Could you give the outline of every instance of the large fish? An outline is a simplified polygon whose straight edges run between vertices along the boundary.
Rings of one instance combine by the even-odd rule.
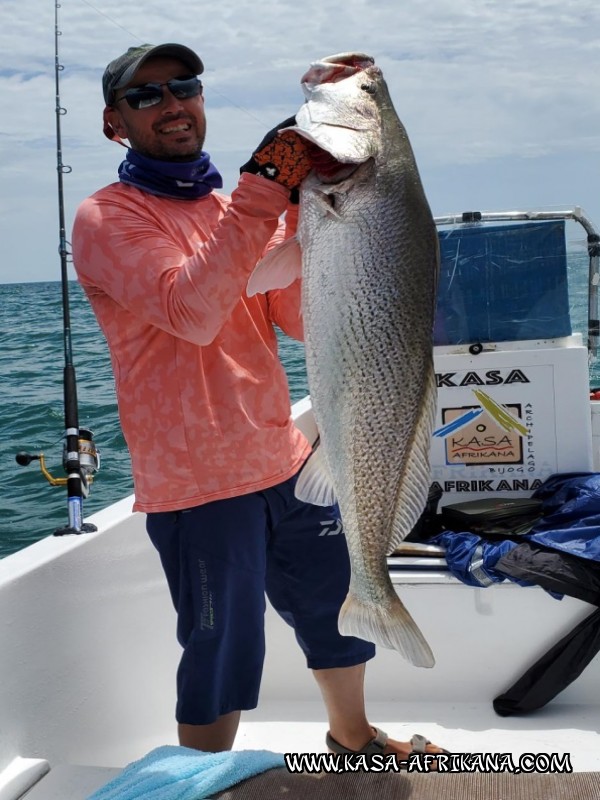
[[[307,377],[321,442],[301,472],[296,493],[305,500],[322,505],[338,500],[352,568],[349,592],[339,614],[339,631],[397,650],[413,665],[433,667],[434,657],[422,633],[395,592],[389,576],[386,559],[411,531],[426,503],[430,481],[429,452],[435,412],[436,390],[432,354],[432,335],[438,264],[438,239],[406,132],[397,116],[380,69],[368,55],[349,53],[327,57],[312,65],[301,81],[307,100],[298,113],[294,129],[322,149],[316,167],[302,185],[297,239],[286,242],[262,261],[249,281],[249,294],[288,284],[301,274]]]

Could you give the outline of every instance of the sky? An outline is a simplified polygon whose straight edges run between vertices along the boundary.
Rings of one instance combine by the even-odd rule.
[[[434,216],[471,210],[581,206],[600,227],[600,5],[597,0],[426,0],[403,3],[396,0],[277,0],[205,0],[201,3],[160,3],[155,0],[62,0],[59,10],[60,105],[68,112],[60,116],[63,163],[72,169],[63,176],[67,240],[77,205],[89,194],[115,180],[125,149],[103,137],[101,77],[107,63],[134,44],[180,42],[196,50],[203,60],[208,133],[205,146],[224,178],[224,191],[231,193],[237,182],[238,170],[269,128],[297,111],[303,100],[299,81],[311,62],[327,55],[348,51],[368,52],[382,69],[399,116],[408,132]],[[0,6],[0,283],[60,280],[54,57],[55,0],[2,0]]]

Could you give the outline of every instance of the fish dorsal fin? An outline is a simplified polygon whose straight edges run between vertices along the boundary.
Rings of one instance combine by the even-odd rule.
[[[267,252],[265,256],[258,262],[248,281],[246,292],[249,297],[259,293],[265,293],[270,290],[285,288],[302,276],[302,258],[300,246],[296,236],[286,240],[281,244]]]
[[[422,411],[415,430],[415,434],[411,444],[404,472],[405,477],[396,501],[396,515],[393,522],[392,533],[388,549],[388,554],[395,550],[412,530],[425,508],[430,486],[430,472],[429,457],[432,433],[434,428],[437,392],[433,365],[428,375],[426,390],[421,407]]]
[[[305,502],[320,506],[330,506],[337,502],[334,489],[332,477],[325,460],[323,449],[317,444],[311,455],[305,463],[299,475],[295,488],[295,496]]]

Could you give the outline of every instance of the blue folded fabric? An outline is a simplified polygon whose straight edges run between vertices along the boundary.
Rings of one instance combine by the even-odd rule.
[[[536,491],[532,496],[543,501],[544,515],[524,538],[538,545],[600,563],[600,473],[565,473],[550,476]]]
[[[270,769],[284,766],[283,754],[264,750],[249,750],[209,753],[178,746],[163,746],[153,750],[141,759],[130,764],[115,778],[91,795],[87,800],[195,800],[204,800],[246,779]]]
[[[468,585],[478,587],[486,587],[494,583],[502,582],[507,579],[525,586],[530,586],[530,583],[513,578],[497,571],[495,566],[499,559],[517,545],[517,541],[501,539],[496,542],[487,541],[478,535],[470,532],[462,532],[446,531],[427,540],[428,544],[435,544],[444,547],[448,568],[452,575]]]

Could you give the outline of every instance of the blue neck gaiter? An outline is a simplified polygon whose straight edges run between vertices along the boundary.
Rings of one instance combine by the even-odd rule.
[[[223,184],[221,175],[211,162],[209,154],[203,151],[198,159],[188,162],[180,162],[164,161],[145,156],[129,148],[126,158],[120,165],[118,171],[120,181],[152,194],[171,198],[192,200],[206,196],[215,188],[221,188]]]

